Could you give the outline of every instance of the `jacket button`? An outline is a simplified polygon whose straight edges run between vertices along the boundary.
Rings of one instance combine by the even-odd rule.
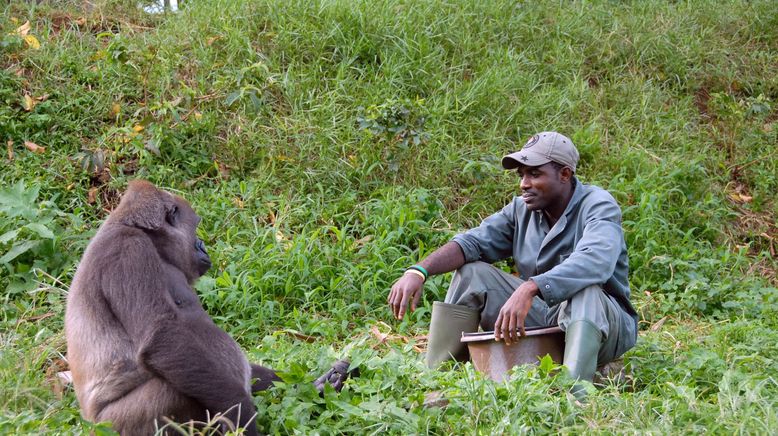
[[[548,289],[550,288],[550,285],[546,284],[548,285],[545,285],[545,288]]]

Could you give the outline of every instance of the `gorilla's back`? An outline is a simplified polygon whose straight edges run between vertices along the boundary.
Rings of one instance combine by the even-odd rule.
[[[67,358],[73,377],[74,388],[84,417],[93,420],[100,409],[150,377],[148,373],[137,365],[135,353],[137,338],[130,338],[113,312],[102,290],[105,275],[112,273],[111,266],[119,261],[123,249],[116,241],[121,240],[120,229],[104,224],[88,246],[78,267],[68,294],[65,315],[65,333],[68,347]]]

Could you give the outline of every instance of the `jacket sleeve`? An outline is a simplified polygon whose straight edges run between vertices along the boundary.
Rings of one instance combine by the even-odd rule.
[[[481,261],[491,263],[508,258],[512,255],[512,251],[516,226],[516,209],[518,201],[515,197],[512,202],[507,205],[500,211],[484,219],[479,226],[457,235],[452,240],[462,248],[466,262]]]
[[[613,275],[624,241],[621,223],[621,211],[613,198],[607,193],[591,204],[583,215],[585,220],[582,236],[577,243],[573,251],[567,258],[547,272],[531,277],[538,286],[542,297],[550,307],[570,298],[579,291],[591,285],[602,285]]]

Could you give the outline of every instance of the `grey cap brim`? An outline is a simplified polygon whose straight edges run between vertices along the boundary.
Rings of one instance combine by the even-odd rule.
[[[542,154],[534,152],[530,150],[521,150],[508,155],[507,155],[502,158],[502,165],[505,169],[510,170],[518,168],[520,166],[527,166],[534,167],[543,165],[552,161],[550,159]]]

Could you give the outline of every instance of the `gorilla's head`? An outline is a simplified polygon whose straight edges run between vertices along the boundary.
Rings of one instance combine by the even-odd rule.
[[[183,272],[190,283],[207,272],[211,265],[211,261],[206,251],[204,242],[197,237],[196,230],[201,219],[184,199],[176,195],[158,189],[152,184],[144,180],[135,180],[130,182],[127,190],[123,196],[117,209],[113,211],[109,220],[116,221],[122,224],[142,229],[153,241],[159,255],[166,262],[173,265]],[[137,207],[140,203],[144,207]]]

